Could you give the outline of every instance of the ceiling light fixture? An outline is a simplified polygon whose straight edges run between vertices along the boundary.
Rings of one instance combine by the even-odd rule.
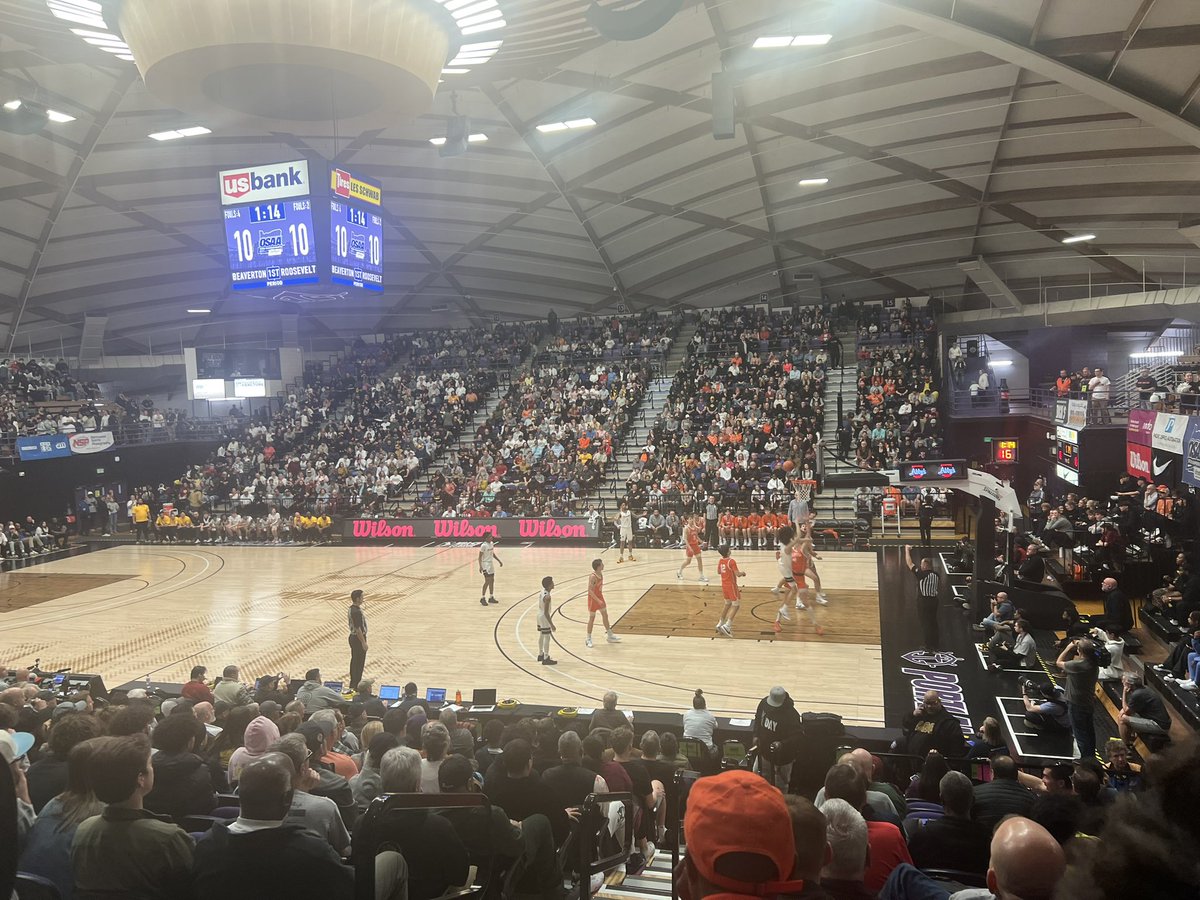
[[[592,127],[597,124],[595,120],[590,117],[584,117],[582,118],[568,120],[561,122],[546,123],[536,126],[537,130],[542,133],[554,133],[569,130]]]
[[[16,99],[3,103],[3,108],[9,111],[16,111],[20,109],[22,105],[22,101],[20,99]]]
[[[1086,234],[1076,235],[1061,239],[1063,244],[1072,244],[1094,240],[1097,235],[1090,233]]]
[[[816,177],[814,178],[808,178],[800,180],[798,184],[803,187],[822,186],[828,184],[829,179],[825,177]]]
[[[207,314],[211,312],[211,309],[207,308],[188,308],[187,311],[190,314]]]
[[[58,123],[68,123],[76,120],[76,117],[51,109],[47,109],[46,115],[50,121]]]
[[[158,141],[165,141],[174,140],[187,137],[193,137],[212,133],[211,130],[202,126],[194,126],[148,134],[148,138]]]
[[[821,46],[827,44],[832,38],[832,34],[807,34],[801,35],[762,36],[756,39],[752,45],[753,49],[776,49],[788,47],[811,46]]]
[[[488,136],[484,133],[476,133],[468,135],[468,142],[472,143],[487,142]],[[447,143],[447,137],[435,137],[428,140],[432,145],[441,147]]]

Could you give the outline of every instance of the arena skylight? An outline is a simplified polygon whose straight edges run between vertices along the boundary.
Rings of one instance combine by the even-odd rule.
[[[485,142],[489,139],[485,133],[475,133],[468,136],[468,143],[474,143]],[[436,137],[429,139],[429,142],[435,146],[442,146],[447,142],[447,137]]]
[[[153,133],[149,134],[148,137],[157,141],[167,141],[210,134],[211,130],[202,126],[193,126],[184,128]]]
[[[832,34],[808,34],[802,35],[763,36],[756,39],[752,46],[756,49],[775,49],[788,47],[811,46],[821,46],[827,44],[832,38]]]
[[[562,122],[547,123],[536,126],[538,131],[545,134],[558,132],[575,129],[592,127],[597,124],[594,119],[587,117],[569,120]]]

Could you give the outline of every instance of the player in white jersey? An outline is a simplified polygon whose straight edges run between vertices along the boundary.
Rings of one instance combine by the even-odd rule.
[[[625,549],[628,548],[630,561],[636,561],[633,551],[634,547],[633,518],[627,502],[622,502],[615,520],[616,524],[619,549],[618,563],[623,563]]]
[[[481,593],[480,604],[486,607],[489,603],[494,604],[498,603],[494,595],[495,564],[504,565],[495,553],[493,540],[485,537],[478,554],[478,565],[479,571],[483,578]]]
[[[556,629],[551,620],[551,593],[554,588],[554,582],[552,576],[547,576],[542,579],[542,590],[538,601],[537,620],[537,626],[539,634],[539,647],[538,662],[543,665],[557,665],[557,661],[550,658],[550,647],[552,634]]]
[[[790,615],[788,609],[791,601],[798,600],[799,593],[792,565],[792,552],[797,540],[797,535],[794,527],[788,525],[778,529],[777,538],[780,548],[777,552],[777,563],[780,575],[780,584],[782,591],[782,603],[777,613],[775,624],[778,631],[780,621],[790,621]]]
[[[272,507],[264,522],[266,532],[274,543],[279,543],[280,539],[280,526],[282,522],[282,518],[276,508]]]
[[[803,560],[805,578],[811,580],[815,594],[815,602],[820,605],[827,605],[828,601],[822,589],[820,578],[815,568],[814,560],[819,559],[816,555],[810,524],[803,524],[797,527],[798,537],[797,545]],[[797,596],[797,608],[802,606],[799,596]]]

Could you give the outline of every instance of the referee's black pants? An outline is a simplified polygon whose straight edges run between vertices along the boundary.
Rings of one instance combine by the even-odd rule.
[[[917,611],[921,632],[923,649],[934,650],[939,649],[940,639],[938,620],[939,600],[937,596],[930,597],[918,596],[917,601]]]
[[[932,537],[931,536],[931,530],[932,520],[923,518],[919,518],[920,538],[921,543],[926,546],[931,546]]]
[[[366,651],[362,643],[356,635],[349,635],[348,640],[351,655],[349,685],[355,691],[362,678],[365,665]]]

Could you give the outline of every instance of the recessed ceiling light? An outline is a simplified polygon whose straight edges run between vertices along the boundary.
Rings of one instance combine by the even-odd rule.
[[[102,15],[103,10],[100,4],[91,0],[47,0],[47,7],[56,18],[98,28],[103,28],[107,27]]]
[[[787,47],[792,45],[793,36],[765,36],[757,38],[752,46],[757,49]]]
[[[184,137],[191,137],[203,135],[211,133],[211,130],[202,126],[193,126],[195,127],[190,127],[178,129],[179,134]]]
[[[496,0],[480,0],[480,2],[473,2],[468,5],[458,4],[456,9],[451,9],[452,5],[456,5],[452,3],[446,4],[446,8],[454,13],[455,18],[461,22],[471,16],[491,10],[497,10],[497,4]]]
[[[468,143],[487,142],[488,136],[484,133],[475,133],[468,136]],[[444,137],[436,137],[428,140],[435,146],[443,146],[448,139]]]
[[[755,49],[766,49],[805,46],[819,46],[827,44],[832,38],[832,34],[805,34],[799,35],[763,36],[756,39],[752,46]]]
[[[814,186],[822,186],[828,184],[829,179],[825,177],[818,177],[814,178],[808,178],[800,180],[798,184],[805,187]]]
[[[180,139],[186,137],[198,136],[211,133],[210,130],[202,126],[193,126],[174,130],[170,130],[149,134],[148,137],[157,141],[166,141]]]
[[[22,100],[16,99],[4,103],[3,105],[4,109],[11,111],[16,111],[20,109],[22,105]]]
[[[555,123],[547,123],[536,126],[538,131],[544,133],[553,133],[568,130],[568,126],[562,122],[557,122]]]
[[[188,308],[187,311],[190,314],[206,314],[211,312],[211,309],[207,308]]]
[[[504,16],[502,12],[499,8],[495,8],[472,16],[461,18],[457,20],[460,28],[474,26],[500,19]]]
[[[1072,244],[1094,240],[1097,235],[1089,233],[1087,234],[1074,235],[1061,240],[1062,244]]]
[[[596,125],[595,120],[589,117],[579,119],[569,120],[565,122],[567,128],[572,129],[588,127],[592,127]]]
[[[832,38],[832,34],[812,34],[808,35],[798,35],[792,41],[791,46],[821,46],[829,43]]]
[[[48,119],[53,122],[60,123],[66,123],[75,121],[76,117],[52,109],[48,109],[46,114]]]
[[[442,74],[465,74],[471,71],[467,68],[448,67],[442,69]]]
[[[597,124],[595,120],[590,117],[585,117],[561,122],[546,123],[536,126],[538,131],[544,133],[554,133],[572,129],[586,128],[595,126]]]

